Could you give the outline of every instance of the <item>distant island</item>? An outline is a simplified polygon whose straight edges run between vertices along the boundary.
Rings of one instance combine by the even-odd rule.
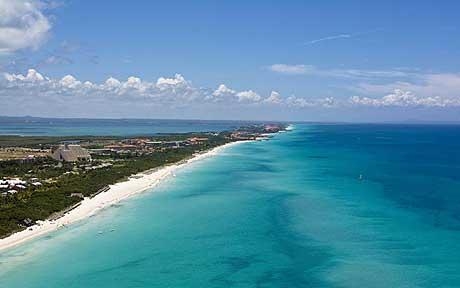
[[[240,141],[269,139],[270,134],[285,130],[287,126],[283,124],[259,124],[241,127],[232,131],[167,134],[134,137],[82,136],[63,137],[51,136],[0,136],[0,238],[4,238],[22,230],[32,229],[44,220],[55,221],[79,206],[86,199],[90,199],[110,190],[110,185],[136,178],[137,173],[152,173],[162,167],[183,162],[212,149],[227,144]]]

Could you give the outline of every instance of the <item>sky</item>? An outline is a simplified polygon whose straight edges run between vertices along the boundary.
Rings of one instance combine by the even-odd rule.
[[[460,3],[456,1],[251,1],[166,1],[12,0],[0,0],[0,116],[21,116],[108,118],[152,118],[336,121],[376,122],[387,121],[460,121]]]

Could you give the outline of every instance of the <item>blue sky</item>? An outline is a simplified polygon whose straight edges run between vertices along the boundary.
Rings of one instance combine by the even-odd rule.
[[[432,121],[454,121],[460,119],[460,42],[458,13],[460,4],[456,1],[308,1],[130,1],[92,1],[76,0],[50,1],[28,0],[0,0],[0,71],[6,76],[0,83],[0,96],[6,104],[5,115],[21,115],[75,117],[215,118],[238,119],[276,119],[346,121],[403,121],[409,119]],[[119,81],[110,87],[106,81],[110,76]],[[217,89],[222,83],[226,89]]]

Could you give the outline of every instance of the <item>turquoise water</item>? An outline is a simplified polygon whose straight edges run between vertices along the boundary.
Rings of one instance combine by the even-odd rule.
[[[460,126],[339,125],[297,125],[294,131],[280,134],[270,141],[241,144],[230,148],[218,156],[194,163],[163,183],[153,192],[147,192],[120,203],[81,223],[3,253],[0,257],[0,287],[311,287],[460,287]]]

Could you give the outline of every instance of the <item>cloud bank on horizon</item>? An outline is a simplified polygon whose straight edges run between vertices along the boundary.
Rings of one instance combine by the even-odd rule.
[[[198,105],[226,105],[226,107],[249,106],[268,106],[272,105],[279,106],[296,107],[300,108],[321,106],[328,107],[334,105],[334,99],[313,99],[309,100],[293,96],[281,97],[280,93],[273,91],[268,96],[262,96],[252,90],[235,91],[223,83],[214,89],[194,86],[191,81],[187,80],[180,74],[175,74],[173,78],[160,77],[155,81],[146,81],[132,75],[125,80],[119,80],[111,76],[101,83],[77,80],[73,75],[67,75],[59,79],[55,79],[44,75],[34,69],[29,69],[26,74],[18,74],[4,73],[0,83],[0,97],[14,101],[36,101],[46,102],[52,105],[53,101],[63,101],[71,103],[73,101],[100,101],[110,103],[126,103],[133,102],[159,106],[165,108],[177,106]]]
[[[400,82],[384,85],[363,84],[356,88],[357,92],[361,90],[364,94],[370,91],[381,93],[387,91],[392,91],[381,97],[375,98],[354,95],[344,99],[336,99],[331,97],[321,98],[309,98],[292,96],[284,97],[277,91],[273,91],[268,95],[263,96],[252,90],[237,91],[230,88],[225,84],[221,84],[216,88],[198,87],[193,85],[191,81],[185,79],[182,75],[178,74],[171,78],[161,77],[154,81],[143,80],[132,75],[125,80],[121,80],[111,77],[101,83],[80,80],[71,75],[67,75],[59,79],[48,77],[33,69],[29,69],[25,75],[19,74],[4,73],[3,78],[0,82],[0,97],[7,99],[13,103],[22,101],[41,102],[50,104],[62,101],[69,103],[85,101],[92,101],[105,102],[113,104],[134,102],[166,108],[178,106],[214,105],[224,105],[228,108],[237,108],[242,106],[263,108],[264,106],[277,107],[306,108],[352,108],[357,106],[388,107],[460,107],[460,97],[455,97],[460,88],[460,75],[448,74],[426,75],[423,83],[417,85],[406,82]],[[384,72],[344,72],[337,73],[345,78],[346,73],[366,77],[367,73],[371,74]],[[299,65],[295,65],[288,73],[298,69]],[[447,93],[440,97],[439,92]],[[271,67],[280,67],[279,63]]]
[[[36,61],[38,68],[19,69],[17,63],[19,58],[26,62],[45,47],[52,37],[54,17],[50,12],[62,3],[51,0],[0,0],[0,99],[3,103],[3,110],[0,114],[12,116],[30,115],[35,116],[100,117],[140,117],[254,119],[274,117],[285,119],[289,118],[315,120],[315,114],[328,113],[329,120],[342,119],[341,115],[367,113],[370,118],[375,111],[385,111],[390,119],[394,110],[403,115],[406,110],[415,115],[421,111],[434,111],[439,115],[445,111],[460,111],[460,73],[450,72],[446,73],[404,68],[386,69],[356,69],[346,65],[290,64],[278,63],[262,66],[254,67],[258,71],[256,77],[264,77],[271,80],[262,80],[263,86],[252,84],[249,77],[244,85],[222,81],[203,87],[185,78],[181,74],[153,79],[142,79],[136,76],[122,77],[109,77],[102,81],[79,79],[65,70],[76,62],[69,57],[70,53],[78,53],[79,45],[73,45],[65,39],[59,41],[59,53],[46,54],[44,58]],[[352,42],[335,40],[369,38],[376,30],[364,33],[326,34],[331,36],[315,38],[307,43],[311,49],[333,42]],[[323,82],[334,88],[330,92],[309,90],[309,85]],[[283,93],[279,86],[286,86],[283,82],[295,84],[290,92]],[[57,66],[59,70],[51,74],[64,76],[50,76],[46,71]],[[126,66],[134,62],[129,57],[122,61]],[[91,55],[92,65],[98,64],[97,56]],[[298,85],[302,91],[292,93]],[[247,89],[234,89],[245,85]],[[434,113],[431,118],[437,117]]]

